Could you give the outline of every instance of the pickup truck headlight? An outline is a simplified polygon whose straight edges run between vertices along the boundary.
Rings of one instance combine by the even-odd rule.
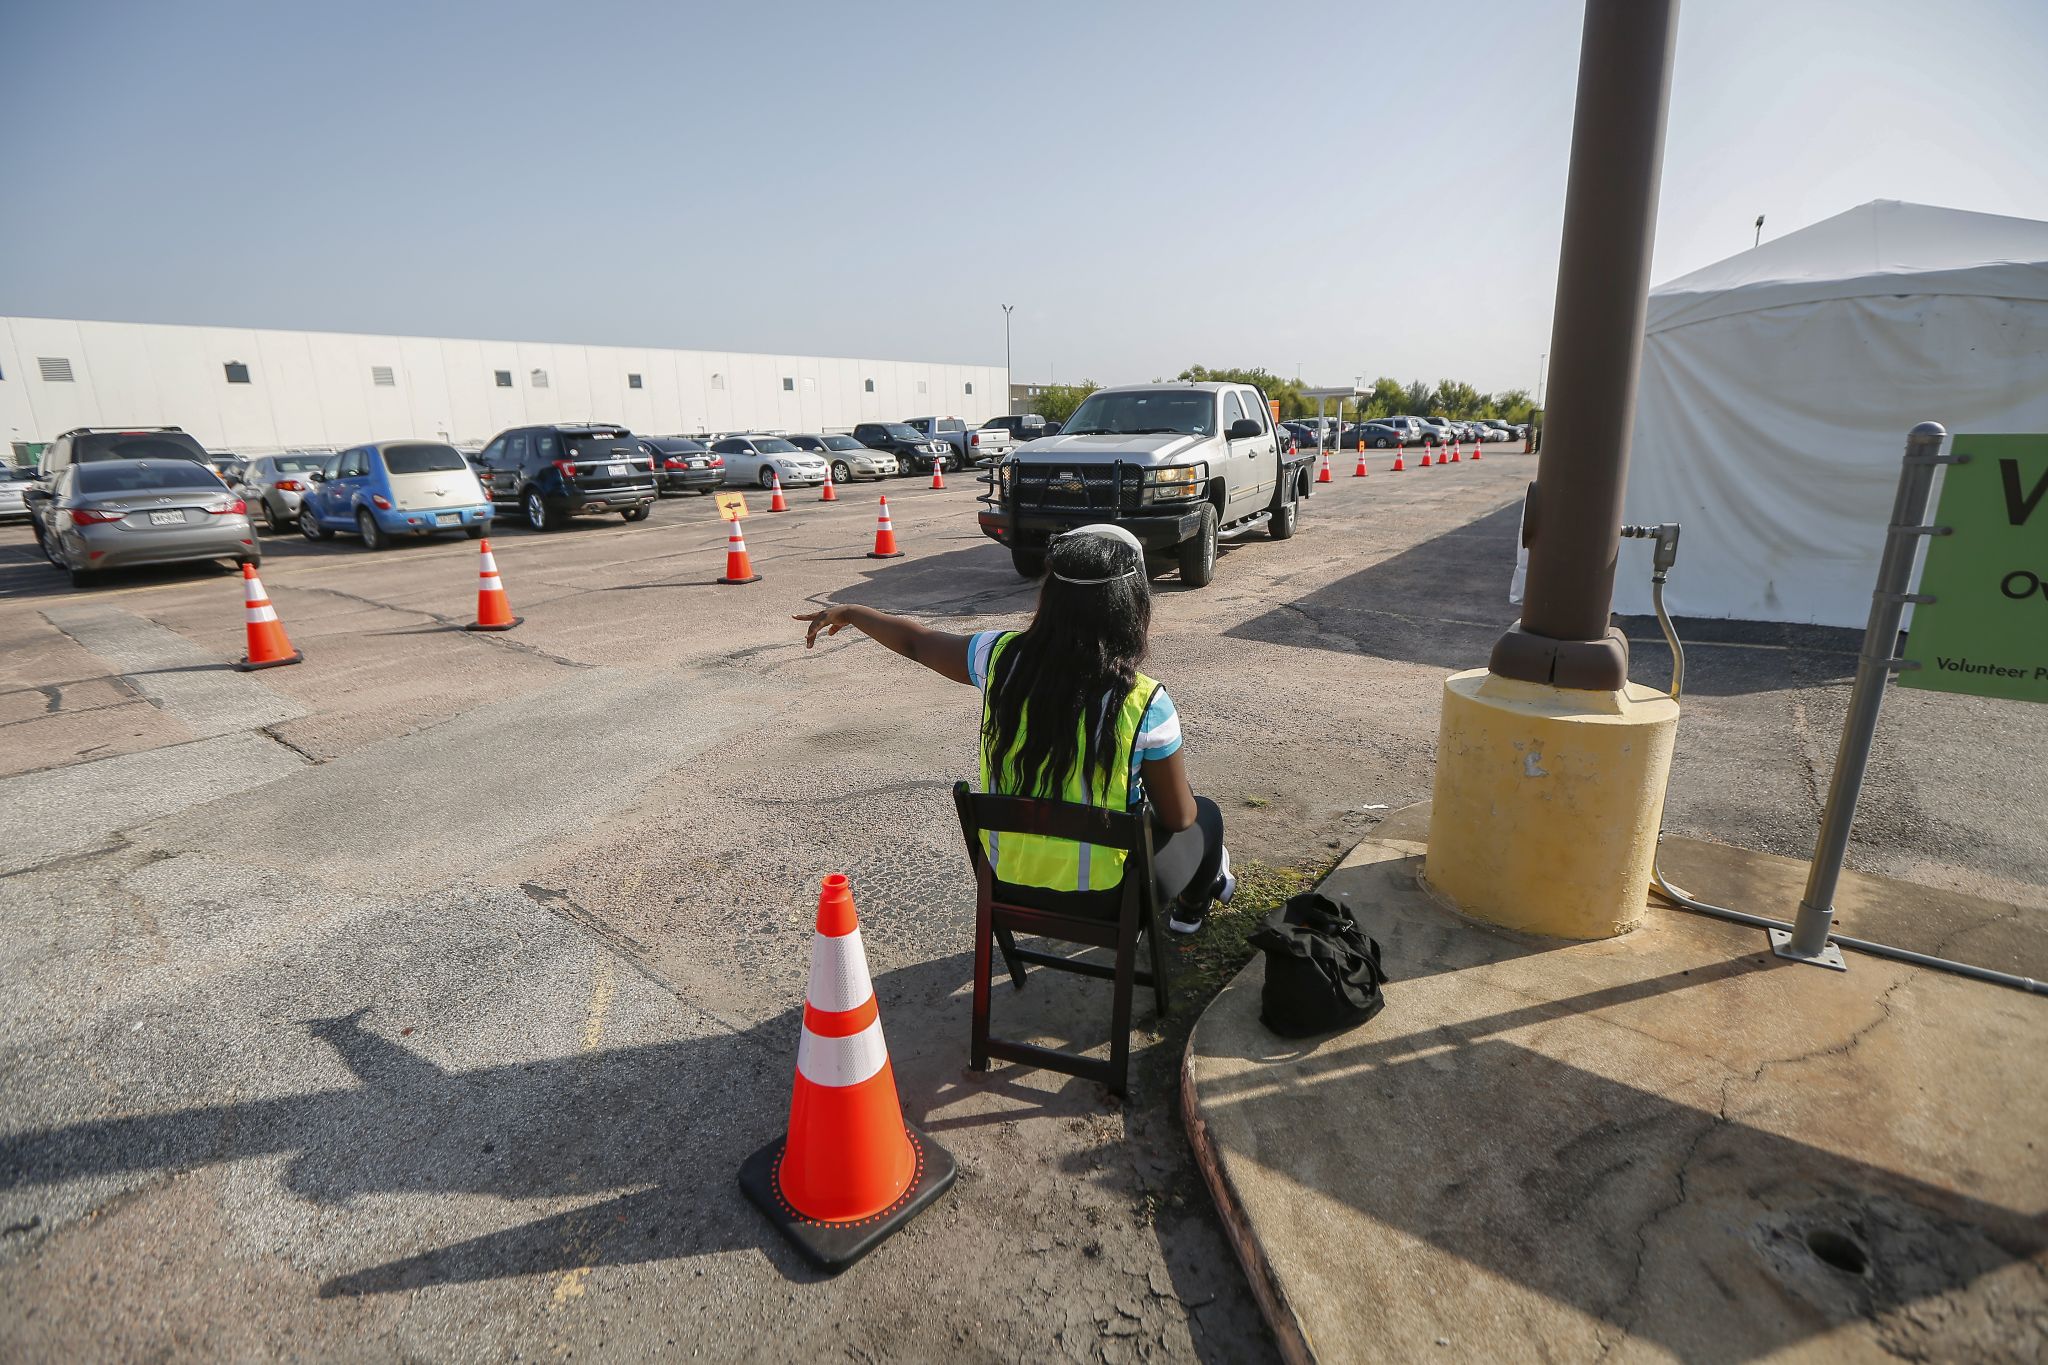
[[[1001,497],[1007,498],[1011,492],[1013,475],[1015,467],[1015,461],[1002,461],[996,469],[998,490]]]
[[[1142,497],[1145,502],[1164,502],[1193,499],[1200,495],[1208,479],[1206,462],[1145,470]]]

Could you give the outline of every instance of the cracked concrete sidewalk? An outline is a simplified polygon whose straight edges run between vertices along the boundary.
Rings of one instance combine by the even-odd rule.
[[[1387,952],[1387,1008],[1365,1026],[1334,1037],[1290,1043],[1258,1022],[1263,965],[1256,960],[1213,1003],[1190,1038],[1182,1096],[1198,1156],[1284,1355],[1296,1360],[1597,1358],[1726,1361],[1772,1358],[2042,1359],[2048,1352],[2048,1093],[2038,1083],[2048,1024],[2041,1000],[1959,978],[1855,955],[1845,975],[1783,962],[1767,953],[1760,932],[1660,909],[1623,939],[1576,944],[1499,932],[1439,908],[1419,882],[1428,807],[1399,811],[1325,880],[1325,893],[1346,899]],[[1725,847],[1672,840],[1666,856],[1694,892],[1724,903],[1796,902],[1804,864]],[[1988,902],[1864,877],[1845,880],[1841,909],[1871,931],[1888,919],[1893,886],[1919,916],[1983,924]],[[1998,948],[2036,960],[2042,935],[1997,922]]]

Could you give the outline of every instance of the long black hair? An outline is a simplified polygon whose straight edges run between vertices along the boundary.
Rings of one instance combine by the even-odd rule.
[[[1118,536],[1084,533],[1063,535],[1050,544],[1037,610],[1031,625],[1004,647],[992,670],[982,737],[993,787],[1007,793],[1058,799],[1077,766],[1090,793],[1114,775],[1116,715],[1133,686],[1147,648],[1151,600],[1141,552]]]

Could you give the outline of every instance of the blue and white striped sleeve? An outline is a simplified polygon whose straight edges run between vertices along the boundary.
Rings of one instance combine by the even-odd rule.
[[[1160,687],[1156,691],[1141,720],[1140,729],[1134,749],[1134,757],[1138,763],[1163,759],[1178,751],[1182,744],[1182,734],[1176,708],[1164,688]]]
[[[989,630],[976,633],[970,638],[967,665],[970,682],[979,689],[986,689],[989,667],[994,645],[1003,633],[998,630]]]

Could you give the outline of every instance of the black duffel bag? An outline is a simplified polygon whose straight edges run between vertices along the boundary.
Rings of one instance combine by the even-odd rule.
[[[1279,1036],[1295,1038],[1332,1032],[1366,1022],[1384,1006],[1380,944],[1365,935],[1348,908],[1314,892],[1293,896],[1281,908],[1270,913],[1248,942],[1266,953],[1266,971],[1261,1010],[1261,1021]]]

